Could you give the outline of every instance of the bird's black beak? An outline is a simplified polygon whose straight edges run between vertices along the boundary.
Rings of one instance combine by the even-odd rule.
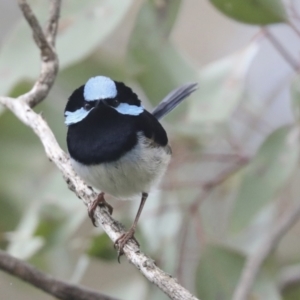
[[[99,107],[100,105],[105,104],[104,101],[105,100],[99,99],[101,100],[97,100],[95,107]]]

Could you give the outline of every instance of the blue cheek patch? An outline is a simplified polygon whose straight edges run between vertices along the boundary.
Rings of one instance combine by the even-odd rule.
[[[66,111],[65,114],[65,124],[68,126],[79,122],[83,120],[90,112],[93,108],[91,110],[87,111],[83,108],[81,108],[73,112]]]
[[[116,110],[120,113],[125,115],[129,115],[136,116],[141,114],[144,110],[145,109],[141,106],[130,105],[126,103],[120,103],[118,107],[114,108]]]
[[[81,108],[73,112],[66,111],[65,114],[65,124],[68,126],[74,124],[75,124],[81,121],[90,113],[93,108],[91,110],[87,111],[83,108]],[[120,103],[118,107],[114,108],[117,111],[121,114],[125,115],[129,115],[136,116],[141,114],[144,110],[145,109],[141,106],[130,105],[126,103]]]

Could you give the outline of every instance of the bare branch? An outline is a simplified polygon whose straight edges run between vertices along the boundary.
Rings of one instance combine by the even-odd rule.
[[[43,31],[38,21],[31,8],[28,4],[26,0],[18,0],[19,6],[24,16],[31,28],[33,32],[33,36],[35,41],[37,45],[40,49],[45,57],[50,56],[48,55],[53,55],[53,51],[49,44]]]
[[[291,210],[286,213],[282,217],[274,228],[269,235],[256,250],[253,254],[248,257],[238,284],[236,288],[232,300],[247,300],[251,291],[253,285],[257,276],[262,265],[265,260],[275,248],[280,240],[291,227],[299,220],[300,216],[300,203],[295,207],[291,208]]]
[[[264,29],[263,27],[263,31],[271,43],[274,47],[280,54],[295,72],[297,72],[299,71],[299,67],[298,63],[288,52],[283,46],[269,30],[265,27]]]
[[[52,0],[50,6],[50,10],[49,17],[45,32],[48,42],[53,46],[55,46],[55,42],[58,26],[58,22],[60,15],[61,0]]]
[[[33,32],[35,40],[41,51],[42,64],[40,74],[32,90],[16,99],[5,97],[0,97],[0,103],[12,111],[23,123],[31,128],[39,138],[44,147],[46,154],[51,161],[53,161],[61,172],[70,189],[83,201],[85,205],[89,206],[96,197],[96,193],[87,186],[74,172],[69,161],[69,157],[59,146],[55,138],[53,133],[41,115],[35,113],[31,108],[44,99],[47,95],[55,79],[58,68],[58,62],[54,47],[54,43],[61,1],[59,0],[52,0],[50,12],[51,12],[45,34],[42,30],[36,18],[26,0],[18,0],[21,9]],[[137,245],[133,241],[129,241],[124,248],[124,252],[130,262],[137,267],[140,271],[148,280],[156,285],[172,299],[177,300],[198,300],[190,292],[178,284],[177,280],[157,267],[154,261],[141,252]],[[124,232],[123,226],[112,218],[104,208],[97,208],[95,215],[97,224],[100,224],[113,242]]]
[[[18,278],[31,284],[37,288],[42,290],[55,297],[62,300],[71,300],[69,299],[78,300],[117,300],[109,296],[104,295],[96,291],[77,285],[70,284],[61,280],[57,280],[46,274],[38,270],[27,263],[13,257],[3,251],[0,250],[0,269]]]
[[[280,273],[278,283],[278,287],[281,292],[282,293],[283,293],[287,290],[294,287],[298,287],[300,284],[300,265],[298,264],[299,265],[291,266],[287,267],[283,269]]]
[[[31,8],[28,4],[26,0],[18,0],[19,6],[24,16],[32,30],[34,39],[41,52],[41,67],[40,74],[36,82],[30,91],[22,96],[21,99],[29,104],[30,107],[33,107],[46,98],[55,80],[58,69],[58,59],[54,47],[59,17],[61,0],[52,0],[51,3],[50,15],[46,32],[45,34]]]
[[[7,97],[0,97],[0,103],[4,105],[12,111],[20,120],[34,131],[40,139],[45,149],[45,151],[49,159],[54,162],[63,175],[70,189],[75,192],[78,197],[82,199],[86,206],[90,205],[92,201],[96,198],[97,194],[90,189],[74,172],[70,164],[68,156],[59,146],[51,130],[41,115],[36,114],[25,102],[17,101]],[[134,242],[130,241],[124,248],[125,254],[130,262],[137,267],[140,271],[148,280],[156,285],[172,299],[177,300],[197,300],[190,292],[178,284],[177,280],[157,267],[152,259],[143,254]],[[105,208],[98,208],[95,215],[97,224],[101,226],[114,243],[121,234],[125,233],[122,225],[111,217]]]

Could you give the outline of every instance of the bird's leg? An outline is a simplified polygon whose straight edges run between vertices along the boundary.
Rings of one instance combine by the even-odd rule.
[[[94,214],[96,209],[98,205],[101,206],[107,207],[108,210],[111,215],[113,212],[113,207],[108,203],[106,201],[104,197],[104,192],[100,192],[98,196],[91,204],[88,208],[88,214],[90,218],[91,219],[94,226],[96,227],[96,224]]]
[[[118,248],[118,260],[120,263],[120,256],[124,254],[123,249],[125,245],[129,239],[133,239],[137,244],[139,247],[139,244],[137,240],[135,239],[134,235],[137,224],[142,211],[145,203],[148,196],[148,193],[144,193],[143,191],[139,208],[134,221],[132,225],[128,231],[124,233],[115,241],[114,246],[116,248]]]

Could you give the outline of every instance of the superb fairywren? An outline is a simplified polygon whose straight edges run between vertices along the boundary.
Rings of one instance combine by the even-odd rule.
[[[135,220],[129,231],[119,237],[115,243],[119,250],[119,257],[123,252],[123,247],[131,237],[137,242],[134,237],[136,226],[151,187],[156,184],[165,172],[171,157],[171,148],[168,143],[168,138],[166,132],[158,120],[175,108],[181,101],[197,89],[197,84],[186,84],[170,93],[151,113],[144,109],[137,95],[128,87],[124,83],[115,81],[107,77],[98,76],[89,79],[86,83],[74,91],[70,97],[65,109],[65,123],[68,127],[67,143],[72,165],[77,174],[88,184],[101,191],[88,210],[90,218],[95,226],[94,211],[98,205],[105,205],[112,214],[113,208],[104,200],[104,194],[107,193],[118,198],[127,199],[135,195],[141,195],[141,202]]]

